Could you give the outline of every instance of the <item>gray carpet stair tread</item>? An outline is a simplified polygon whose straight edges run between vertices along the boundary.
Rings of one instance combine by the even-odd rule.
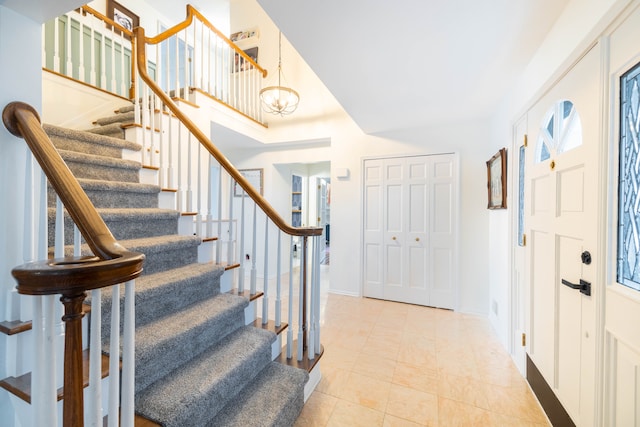
[[[134,142],[102,135],[99,135],[95,133],[78,130],[74,130],[60,127],[48,124],[44,124],[43,127],[46,133],[51,137],[61,137],[85,142],[101,146],[107,146],[120,149],[126,149],[134,151],[140,151],[143,147],[139,144]]]
[[[200,426],[204,425],[221,409],[236,398],[236,393],[270,363],[270,347],[275,338],[275,334],[256,328],[245,326],[234,332],[224,339],[224,345],[214,346],[189,361],[184,365],[160,379],[136,395],[136,412],[167,427]]]
[[[110,191],[117,192],[140,193],[144,193],[148,194],[159,193],[162,188],[156,185],[126,182],[116,182],[99,180],[79,178],[77,179],[83,189],[94,191]]]
[[[86,132],[98,135],[120,135],[124,136],[124,129],[121,123],[113,123],[102,126],[99,126],[92,128],[86,130]]]
[[[95,121],[96,124],[102,126],[108,125],[114,123],[133,123],[135,118],[133,110],[128,112],[120,112],[117,114],[110,116],[101,118]]]
[[[206,351],[232,332],[243,326],[244,310],[248,302],[240,298],[231,298],[226,294],[219,294],[204,301],[193,304],[177,312],[173,310],[167,313],[158,313],[159,318],[155,321],[136,328],[135,374],[136,378],[135,389],[137,393],[147,388],[153,383],[166,376],[168,372],[182,371],[182,366],[189,360]],[[104,350],[108,350],[106,338]]]
[[[89,165],[97,165],[107,167],[120,169],[139,170],[141,167],[141,163],[136,161],[122,159],[79,152],[60,149],[58,149],[61,156],[66,162],[71,161],[78,163],[83,163]]]
[[[200,246],[202,240],[200,237],[194,236],[170,235],[166,235],[164,236],[125,240],[121,240],[119,243],[131,251],[146,253],[153,253],[162,252],[170,250],[178,250]]]
[[[301,411],[304,404],[303,399],[304,387],[308,379],[308,375],[305,371],[275,362],[271,362],[259,375],[238,394],[238,398],[234,400],[219,412],[217,416],[207,424],[207,427],[245,427],[249,426],[262,427],[278,427],[293,426]]]

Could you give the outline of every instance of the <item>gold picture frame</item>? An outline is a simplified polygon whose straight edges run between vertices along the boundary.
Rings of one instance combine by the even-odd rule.
[[[507,165],[506,148],[501,148],[491,159],[486,162],[487,166],[487,177],[488,181],[487,185],[488,191],[488,209],[507,209],[507,182],[506,178],[507,172]]]

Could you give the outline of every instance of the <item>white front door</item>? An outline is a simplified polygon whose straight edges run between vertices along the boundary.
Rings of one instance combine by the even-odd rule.
[[[640,49],[638,43],[640,39],[640,10],[636,11],[612,33],[610,41],[610,62],[611,102],[610,108],[614,113],[612,122],[612,170],[610,176],[610,216],[609,260],[611,267],[608,271],[605,295],[604,344],[604,426],[640,426],[640,185],[640,75]]]
[[[602,296],[595,292],[591,293],[588,283],[594,286],[602,253],[597,244],[598,234],[598,153],[601,129],[599,98],[601,85],[600,70],[600,48],[597,44],[528,112],[529,142],[526,158],[525,218],[527,230],[526,269],[529,275],[530,339],[528,349],[530,357],[569,415],[578,426],[595,425],[596,350],[596,300]],[[591,262],[588,255],[596,262]]]
[[[365,160],[364,168],[364,296],[453,309],[455,304],[456,213],[457,209],[455,157],[452,153],[442,155],[405,157]]]

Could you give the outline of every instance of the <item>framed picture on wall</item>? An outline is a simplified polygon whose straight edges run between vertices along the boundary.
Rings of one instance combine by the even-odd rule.
[[[488,191],[488,209],[506,209],[506,194],[507,196],[506,179],[507,169],[506,148],[501,148],[491,159],[486,162],[487,166],[487,173],[488,181],[487,185]]]
[[[128,30],[131,31],[136,27],[139,26],[139,17],[128,9],[120,4],[113,0],[107,0],[107,16],[111,19],[116,23]]]
[[[263,168],[257,169],[240,169],[238,170],[243,177],[248,180],[251,185],[257,190],[259,191],[260,195],[264,195],[263,192]],[[234,196],[237,197],[248,196],[243,190],[241,186],[236,182],[234,184]]]

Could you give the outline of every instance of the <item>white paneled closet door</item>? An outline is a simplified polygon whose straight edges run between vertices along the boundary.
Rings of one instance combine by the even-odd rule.
[[[455,154],[372,159],[364,161],[364,267],[364,296],[422,305],[454,309],[456,300],[455,264],[456,260],[457,176]]]

